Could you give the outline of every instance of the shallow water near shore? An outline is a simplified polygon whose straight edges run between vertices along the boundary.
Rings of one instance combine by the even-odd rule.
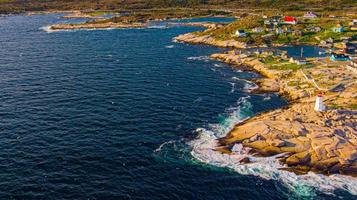
[[[338,189],[327,193],[305,184],[288,185],[281,181],[254,176],[262,172],[240,174],[216,164],[209,165],[192,156],[192,144],[202,140],[195,130],[200,127],[213,135],[226,133],[236,122],[261,112],[286,105],[286,101],[273,94],[265,95],[248,93],[249,87],[254,87],[248,79],[258,75],[250,72],[244,72],[208,58],[210,54],[222,50],[206,46],[195,46],[172,42],[172,38],[180,34],[202,29],[195,27],[172,27],[164,29],[157,28],[59,32],[47,33],[40,28],[51,24],[68,22],[56,15],[17,16],[5,17],[0,20],[1,85],[0,102],[0,199],[212,199],[336,199],[356,199],[349,192]]]

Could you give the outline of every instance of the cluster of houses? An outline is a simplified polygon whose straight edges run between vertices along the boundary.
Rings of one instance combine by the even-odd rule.
[[[281,16],[274,16],[270,18],[265,17],[264,24],[265,28],[263,27],[256,27],[251,30],[254,33],[261,33],[265,31],[270,32],[274,32],[277,34],[288,33],[292,33],[292,30],[288,27],[286,27],[282,28],[281,25],[296,25],[298,22],[297,18],[288,16],[283,17],[283,21]],[[248,35],[246,31],[242,29],[236,31],[235,34],[238,37],[245,37]]]
[[[294,29],[294,25],[298,24],[298,20],[296,17],[286,16],[275,16],[271,17],[263,16],[264,20],[264,26],[258,27],[253,28],[250,32],[254,33],[258,33],[269,32],[261,37],[266,38],[278,34],[290,33],[296,36],[302,36],[306,32],[318,32],[323,31],[321,27],[317,26],[310,26],[303,29],[295,28]],[[340,45],[338,48],[333,38],[328,39],[320,41],[320,46],[332,49],[336,47],[341,50],[335,52],[331,54],[330,59],[332,61],[347,61],[351,60],[350,55],[355,55],[357,52],[357,43],[356,38],[341,38],[342,42],[337,43]],[[333,32],[338,33],[345,32],[347,27],[345,27],[342,24],[338,24],[330,30]],[[290,59],[290,63],[295,63],[299,65],[303,65],[306,64],[306,60],[302,58],[294,58]],[[357,19],[353,19],[349,24],[348,30],[357,31]],[[248,32],[242,29],[235,31],[235,36],[240,37],[244,37],[248,36]],[[302,17],[310,19],[318,17],[318,15],[312,12],[308,12]]]
[[[282,25],[294,25],[298,24],[298,20],[296,17],[288,16],[275,16],[271,17],[263,16],[264,20],[264,27],[256,27],[251,30],[251,32],[256,33],[261,33],[265,31],[272,33],[280,34],[287,33],[292,33],[295,35],[301,36],[303,34],[302,30],[292,30],[291,27]],[[249,34],[244,30],[243,29],[235,31],[235,36],[240,37],[245,37]],[[304,15],[304,18],[315,18],[318,16],[312,12],[309,12]],[[307,31],[312,32],[318,32],[322,30],[320,27],[309,27]]]
[[[288,16],[275,16],[271,17],[263,16],[264,20],[264,26],[252,28],[251,32],[256,33],[269,32],[269,34],[276,34],[291,33],[296,36],[301,36],[306,32],[318,32],[322,31],[322,28],[318,26],[311,26],[307,27],[303,30],[296,28],[292,29],[292,26],[298,24],[298,20],[296,17]],[[336,33],[340,33],[345,31],[347,29],[341,24],[337,24],[336,26],[332,28],[332,31]],[[246,37],[249,33],[245,31],[247,30],[239,29],[241,30],[237,30],[236,29],[235,36],[240,37]],[[349,29],[355,31],[353,30],[357,30],[357,19],[354,19],[353,21],[349,23]],[[308,12],[302,17],[309,19],[318,17],[318,15],[312,12]]]

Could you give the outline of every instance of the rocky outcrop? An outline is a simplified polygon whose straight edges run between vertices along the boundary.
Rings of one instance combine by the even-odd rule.
[[[264,156],[287,153],[281,161],[289,167],[296,168],[301,172],[301,169],[328,174],[335,173],[339,173],[357,176],[357,111],[328,110],[320,113],[313,110],[312,104],[301,103],[297,103],[286,109],[279,109],[253,118],[241,124],[239,124],[225,137],[220,139],[221,145],[227,148],[237,143],[241,143],[245,147],[252,148],[256,154]]]
[[[227,48],[229,47],[238,48],[245,48],[247,47],[246,43],[243,43],[232,39],[228,40],[221,40],[215,39],[215,38],[208,35],[202,35],[202,36],[194,34],[195,33],[189,33],[181,35],[180,35],[174,38],[175,41],[184,42],[195,44],[204,44]]]
[[[230,154],[236,151],[235,148],[238,144],[247,153],[259,156],[266,156],[281,155],[279,159],[286,165],[285,170],[293,171],[300,174],[310,171],[327,174],[338,173],[357,176],[357,111],[349,110],[329,110],[322,112],[315,112],[313,108],[314,102],[314,98],[310,98],[311,93],[314,92],[315,88],[308,88],[309,83],[305,82],[301,84],[301,80],[305,80],[299,73],[299,71],[285,70],[276,70],[263,63],[257,57],[244,55],[240,52],[232,51],[224,53],[211,54],[211,58],[216,59],[231,64],[247,67],[265,76],[265,78],[254,81],[260,86],[261,91],[277,92],[288,97],[295,102],[289,107],[279,109],[261,114],[236,125],[234,129],[225,137],[219,139],[219,146],[216,150],[226,154]],[[217,40],[209,35],[200,35],[193,33],[188,33],[175,38],[174,40],[196,44],[206,44],[221,47],[246,48],[246,45],[234,40],[227,40],[225,41]],[[344,92],[340,93],[339,96],[343,96],[348,94],[348,87]],[[329,94],[331,98],[336,94]]]
[[[51,25],[50,28],[52,30],[69,30],[88,29],[101,29],[120,28],[141,28],[146,26],[148,24],[140,23],[135,23],[129,24],[119,23],[108,22],[104,23],[91,23],[73,24],[61,24]]]

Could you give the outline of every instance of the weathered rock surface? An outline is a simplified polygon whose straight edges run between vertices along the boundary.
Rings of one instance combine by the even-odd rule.
[[[141,28],[146,26],[146,24],[142,23],[133,23],[129,24],[119,23],[108,22],[104,23],[91,23],[73,24],[61,24],[51,25],[50,28],[52,30],[69,30],[88,29],[100,29],[119,28]]]
[[[229,149],[238,145],[251,150],[250,153],[266,156],[280,154],[284,155],[280,160],[287,165],[286,170],[294,171],[298,173],[304,173],[311,171],[328,174],[334,173],[349,174],[347,175],[357,176],[357,111],[353,110],[329,110],[322,112],[315,112],[313,108],[315,99],[309,96],[316,91],[314,87],[309,87],[310,83],[306,81],[301,71],[283,70],[274,70],[252,56],[247,56],[239,52],[233,51],[223,53],[212,54],[211,58],[223,61],[224,62],[241,66],[246,66],[256,71],[265,76],[265,78],[256,81],[262,91],[277,92],[295,102],[290,107],[279,109],[265,113],[259,115],[235,126],[235,127],[226,137],[219,139],[220,147],[229,152]],[[224,41],[218,40],[208,35],[200,35],[189,33],[174,38],[179,41],[197,44],[207,44],[222,47],[245,48],[247,45],[234,40],[228,40]],[[356,100],[352,94],[355,92],[355,84],[351,83],[349,88],[338,94],[341,97],[350,97],[346,101]],[[336,94],[330,93],[325,103],[335,98]],[[321,74],[321,69],[315,69],[317,73]]]
[[[346,111],[330,110],[320,113],[314,111],[311,104],[297,103],[286,109],[281,109],[264,114],[250,119],[242,124],[237,125],[225,138],[220,139],[222,146],[230,146],[240,141],[243,146],[252,148],[264,155],[273,155],[283,153],[289,153],[283,161],[288,167],[302,166],[309,167],[305,169],[328,174],[333,173],[341,173],[357,176],[357,147],[355,142],[357,135],[357,128],[355,125],[357,121],[357,111]],[[329,121],[329,126],[324,125],[326,121]],[[348,130],[348,134],[343,134]],[[330,119],[339,119],[335,121]]]
[[[246,48],[246,44],[235,40],[218,40],[208,35],[200,36],[196,35],[192,33],[188,33],[186,34],[180,35],[174,38],[174,40],[182,42],[185,42],[195,44],[205,44],[210,45],[227,48],[227,47],[242,48]]]

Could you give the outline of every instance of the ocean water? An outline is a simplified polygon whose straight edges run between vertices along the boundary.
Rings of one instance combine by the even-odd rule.
[[[260,76],[254,73],[244,72],[208,58],[211,53],[223,51],[213,47],[175,43],[171,39],[176,35],[202,29],[194,27],[181,27],[112,30],[46,32],[43,28],[51,24],[69,22],[56,15],[43,15],[0,17],[0,199],[278,199],[356,199],[351,193],[340,188],[327,193],[312,187],[298,184],[289,185],[278,179],[265,178],[256,173],[239,173],[231,169],[200,160],[194,153],[198,143],[202,138],[196,129],[206,130],[214,133],[226,133],[234,123],[258,113],[286,105],[285,100],[273,94],[250,94],[249,89],[256,86],[248,80]]]

